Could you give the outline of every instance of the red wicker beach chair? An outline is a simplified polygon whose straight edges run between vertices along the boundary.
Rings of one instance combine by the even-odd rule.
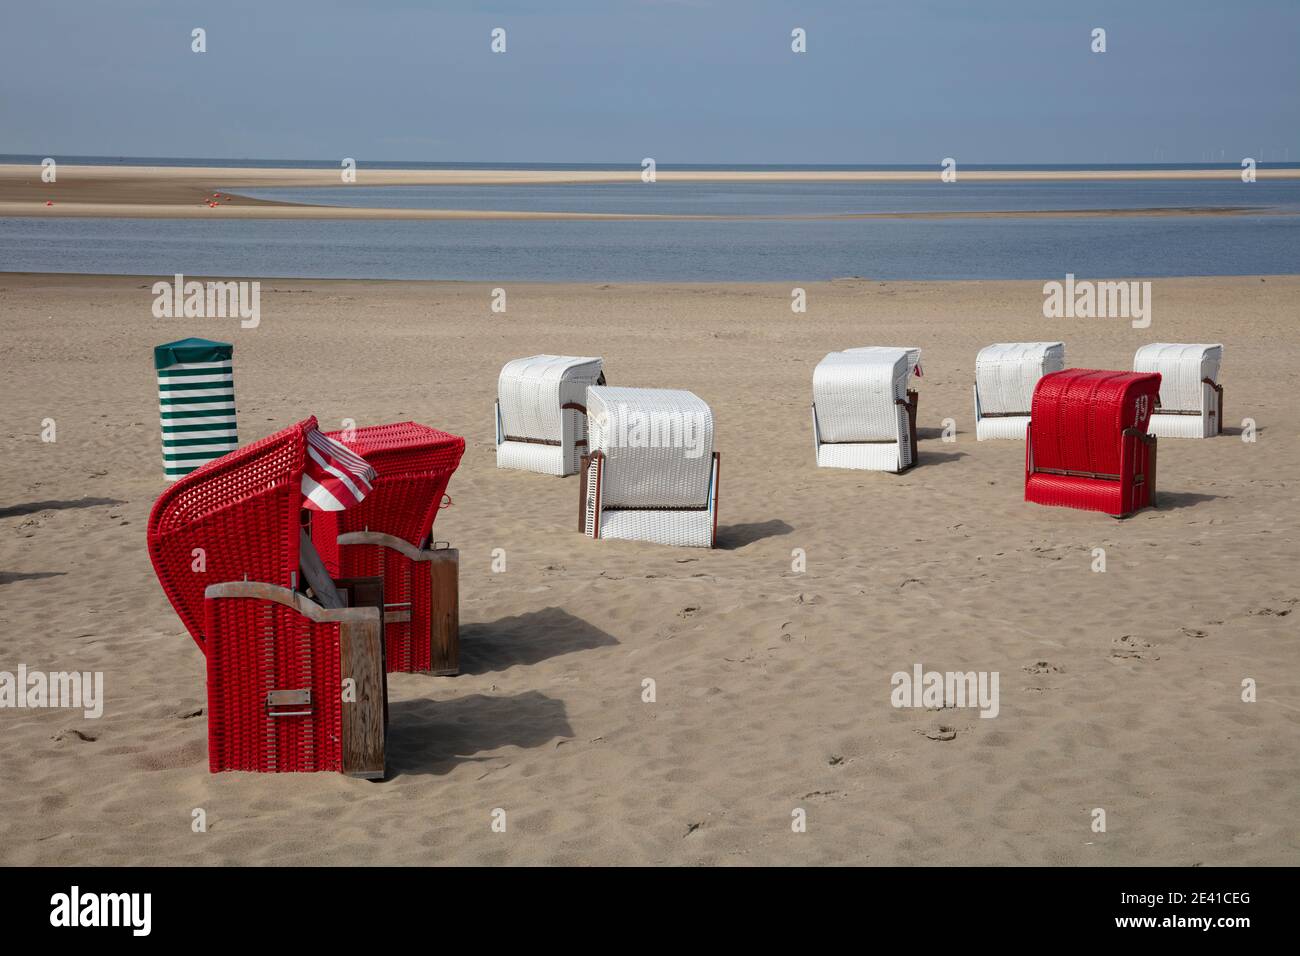
[[[362,777],[383,777],[386,706],[381,610],[376,606],[347,606],[323,572],[303,528],[304,476],[317,422],[313,417],[218,459],[179,479],[155,503],[148,524],[148,548],[159,581],[186,628],[206,656],[210,770],[339,771]],[[352,582],[351,604],[380,603],[379,582]],[[300,588],[305,574],[315,587],[314,598]]]
[[[1155,506],[1156,438],[1147,432],[1160,387],[1161,375],[1084,369],[1069,369],[1044,375],[1034,389],[1027,441],[1025,500],[1042,504],[1099,511],[1122,518],[1144,507]]]
[[[465,439],[420,424],[406,422],[331,433],[330,437],[345,444],[374,468],[376,475],[373,489],[362,503],[345,511],[314,514],[311,535],[330,573],[348,578],[382,576],[384,584],[386,661],[387,671],[450,675],[458,673],[458,551],[430,541],[431,529],[450,480],[464,453]]]

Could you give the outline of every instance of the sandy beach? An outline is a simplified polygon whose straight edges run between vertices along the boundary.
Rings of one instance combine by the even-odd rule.
[[[1,669],[104,671],[104,717],[57,710],[0,710],[0,864],[1262,864],[1300,864],[1300,609],[1295,362],[1300,276],[1152,279],[1153,325],[1136,331],[1124,319],[1045,320],[1041,282],[920,283],[853,280],[808,284],[808,314],[791,313],[789,284],[636,285],[509,284],[509,313],[490,312],[492,283],[263,280],[260,327],[241,331],[237,319],[154,319],[150,277],[0,274],[0,334],[5,342],[0,520]],[[468,448],[434,532],[461,549],[462,675],[452,678],[392,675],[388,779],[207,773],[204,661],[164,598],[145,554],[145,519],[163,484],[151,347],[189,334],[233,342],[240,439],[246,443],[314,413],[328,427],[413,419],[465,436]],[[699,551],[583,538],[574,528],[577,481],[495,469],[492,410],[498,370],[507,359],[544,351],[603,356],[611,384],[690,388],[713,406],[722,461],[718,549]],[[1223,342],[1227,434],[1209,441],[1159,441],[1159,507],[1123,520],[1023,502],[1023,442],[975,442],[971,390],[975,352],[992,341],[1063,339],[1069,365],[1127,369],[1141,343]],[[902,476],[815,468],[808,409],[812,368],[829,350],[868,344],[921,346],[920,466]],[[196,205],[198,190],[338,181],[335,171],[152,170],[143,182],[121,169],[60,168],[58,187],[89,203]],[[894,709],[889,676],[920,663],[927,669],[998,671],[1001,711]],[[0,168],[0,216],[41,191]],[[362,171],[362,182],[416,182],[490,174]],[[1258,702],[1241,701],[1243,679],[1258,681]],[[492,549],[506,549],[507,571],[491,572]],[[657,681],[656,703],[641,702],[643,678]],[[807,833],[790,831],[795,808],[807,811]],[[507,833],[490,829],[495,808],[508,813]],[[1256,422],[1258,441],[1241,441],[1242,419]],[[1106,549],[1107,572],[1093,572],[1093,548]],[[1093,809],[1106,810],[1107,832],[1092,832]],[[207,833],[192,832],[194,809],[206,811]],[[57,441],[41,441],[44,419],[57,423]]]
[[[38,165],[0,164],[0,217],[34,217],[303,219],[524,220],[669,220],[725,218],[717,216],[323,206],[269,201],[240,195],[239,189],[335,187],[344,185],[339,170],[321,169],[58,165],[55,183],[43,183]],[[624,170],[429,170],[357,169],[357,186],[552,185],[642,183],[639,168]],[[939,183],[939,171],[892,171],[886,170],[690,171],[658,170],[657,183]],[[958,181],[1004,183],[1118,181],[1240,181],[1240,172],[1232,169],[1178,170],[960,170]],[[847,215],[762,217],[770,219],[915,218],[926,219],[1133,216],[1228,215],[1262,211],[1246,205],[1229,207],[1160,207],[1133,209],[866,213]],[[1257,174],[1263,181],[1300,179],[1300,168],[1262,169]]]

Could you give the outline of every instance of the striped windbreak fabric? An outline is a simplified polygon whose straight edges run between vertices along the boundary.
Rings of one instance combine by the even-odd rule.
[[[317,511],[343,511],[363,501],[372,488],[376,477],[374,469],[360,456],[346,446],[312,427],[306,434],[307,456],[301,481],[304,507]]]
[[[233,345],[193,338],[156,346],[155,355],[165,477],[170,481],[178,479],[201,466],[234,450],[237,446],[236,412],[233,379]]]

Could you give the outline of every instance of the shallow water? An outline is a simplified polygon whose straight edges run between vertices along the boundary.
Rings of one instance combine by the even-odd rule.
[[[162,275],[176,273],[280,277],[574,281],[809,281],[851,276],[891,279],[1010,279],[1092,277],[1293,273],[1300,262],[1300,182],[1131,182],[918,184],[914,183],[622,184],[560,186],[364,187],[238,190],[252,196],[320,204],[465,209],[772,216],[891,212],[1068,210],[1246,206],[1274,213],[1212,216],[910,220],[767,220],[589,222],[244,220],[0,219],[0,270]]]

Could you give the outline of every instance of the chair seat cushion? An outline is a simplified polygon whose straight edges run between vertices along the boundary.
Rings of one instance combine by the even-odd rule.
[[[566,454],[566,449],[559,445],[550,445],[517,441],[504,441],[497,449],[497,468],[519,470],[561,476],[571,473]]]
[[[1119,481],[1104,480],[1062,475],[1035,473],[1027,477],[1025,489],[1025,500],[1045,505],[1103,512],[1112,515],[1119,515],[1125,512],[1122,502],[1122,487]]]

